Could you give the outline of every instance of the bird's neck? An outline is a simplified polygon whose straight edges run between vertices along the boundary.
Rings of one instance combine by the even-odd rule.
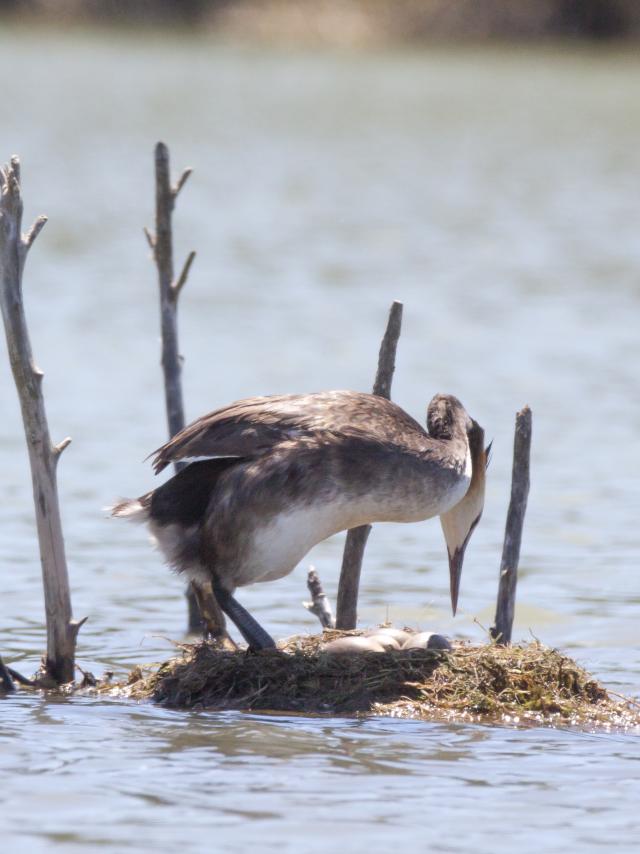
[[[436,457],[440,460],[442,465],[452,469],[459,475],[467,475],[470,479],[472,465],[470,449],[468,438],[466,431],[461,430],[455,432],[453,436],[448,438],[436,438],[432,440],[436,449]],[[432,451],[427,453],[427,457],[432,459],[434,455]]]

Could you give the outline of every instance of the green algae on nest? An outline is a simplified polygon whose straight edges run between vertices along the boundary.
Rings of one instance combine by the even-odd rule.
[[[208,644],[183,645],[183,654],[148,672],[136,667],[121,695],[151,700],[171,708],[297,712],[313,714],[351,714],[364,713],[416,719],[604,727],[640,730],[640,705],[635,701],[613,696],[572,659],[537,642],[519,646],[502,647],[495,644],[480,646],[456,642],[451,652],[431,650],[391,650],[383,653],[361,652],[331,656],[320,649],[322,643],[348,633],[327,630],[322,636],[296,637],[282,643],[279,649],[256,653],[221,651]]]

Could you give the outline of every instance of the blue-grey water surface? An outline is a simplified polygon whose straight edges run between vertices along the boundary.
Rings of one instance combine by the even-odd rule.
[[[186,625],[181,583],[166,570],[142,530],[109,519],[103,509],[117,497],[140,494],[154,483],[146,455],[165,438],[154,271],[141,228],[153,218],[152,148],[160,137],[170,144],[174,168],[195,167],[175,210],[178,264],[192,247],[199,252],[179,309],[188,418],[238,398],[254,394],[370,386],[390,300],[406,305],[393,397],[420,420],[433,392],[455,392],[495,440],[486,507],[465,563],[459,616],[449,614],[446,557],[438,523],[377,526],[368,544],[360,604],[363,625],[390,619],[481,642],[492,619],[509,486],[514,413],[527,402],[534,411],[532,485],[523,548],[515,637],[562,647],[617,692],[639,693],[640,423],[640,59],[628,53],[516,49],[347,54],[246,50],[197,40],[85,34],[56,35],[5,29],[0,34],[0,158],[21,155],[27,220],[43,212],[51,218],[30,256],[23,283],[33,345],[44,379],[53,438],[74,437],[58,469],[75,614],[91,618],[80,634],[79,664],[98,673],[168,657]],[[21,692],[0,702],[0,805],[3,851],[247,851],[388,851],[391,847],[448,852],[638,850],[640,788],[640,740],[633,734],[225,713],[179,713],[122,701],[46,699]],[[35,669],[44,644],[42,594],[24,438],[10,370],[0,363],[0,653],[27,673]],[[322,543],[288,579],[241,591],[240,598],[277,637],[318,628],[303,608],[306,564],[314,562],[334,600],[343,537]]]

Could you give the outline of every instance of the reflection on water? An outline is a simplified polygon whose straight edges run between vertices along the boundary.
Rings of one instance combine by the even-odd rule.
[[[631,738],[565,732],[434,725],[408,721],[329,719],[200,713],[183,715],[150,708],[80,700],[42,705],[13,699],[16,720],[20,716],[20,739],[30,747],[7,759],[13,785],[4,794],[5,815],[12,815],[12,839],[57,840],[87,845],[102,843],[148,850],[150,838],[163,850],[201,851],[209,847],[203,833],[215,833],[216,847],[238,852],[255,843],[262,850],[326,850],[328,840],[349,838],[348,851],[384,851],[392,843],[439,851],[466,850],[471,843],[483,850],[512,851],[511,833],[517,829],[552,851],[575,840],[578,827],[583,845],[626,845],[633,825],[640,752]],[[12,727],[3,727],[0,736],[4,742]],[[35,827],[32,816],[37,808],[41,812]],[[587,787],[579,785],[587,777],[595,782]]]
[[[177,204],[177,252],[199,251],[180,309],[186,397],[190,417],[247,394],[370,386],[387,307],[394,297],[406,304],[393,397],[419,419],[436,390],[456,393],[495,441],[486,508],[465,565],[459,617],[448,616],[446,558],[438,524],[375,526],[367,552],[360,611],[364,623],[387,618],[478,640],[491,620],[509,483],[513,415],[526,401],[534,410],[534,452],[516,631],[568,649],[616,690],[638,693],[638,454],[640,349],[636,178],[640,168],[637,58],[625,54],[455,51],[397,55],[281,54],[216,47],[204,42],[0,34],[0,71],[21,84],[5,88],[0,136],[4,156],[21,153],[28,218],[45,211],[51,218],[29,259],[25,287],[34,350],[44,369],[52,435],[75,437],[59,468],[75,615],[91,617],[81,633],[80,664],[97,671],[166,658],[182,635],[185,616],[180,583],[167,572],[138,529],[115,523],[101,510],[119,496],[141,494],[153,481],[145,456],[163,440],[155,281],[140,228],[152,221],[152,146],[159,137],[170,143],[176,171],[189,162],[196,171]],[[144,706],[82,699],[56,701],[21,696],[0,700],[0,801],[7,847],[181,851],[325,850],[329,844],[370,852],[401,845],[436,851],[595,850],[607,844],[629,851],[636,834],[640,750],[634,737],[387,721],[169,712]],[[8,369],[0,367],[0,484],[1,652],[26,670],[36,666],[43,644],[40,574],[18,406]],[[304,571],[276,583],[241,591],[243,601],[277,637],[317,627],[302,607]],[[320,545],[311,556],[333,598],[342,543],[340,536]]]

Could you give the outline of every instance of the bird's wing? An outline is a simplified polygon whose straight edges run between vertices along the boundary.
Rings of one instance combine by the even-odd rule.
[[[427,435],[424,429],[398,406],[380,397],[352,391],[331,391],[304,395],[282,395],[244,399],[208,414],[193,422],[152,454],[155,471],[159,472],[172,461],[235,457],[242,458],[262,456],[280,443],[320,433],[367,437],[375,440],[418,447],[424,444]]]

